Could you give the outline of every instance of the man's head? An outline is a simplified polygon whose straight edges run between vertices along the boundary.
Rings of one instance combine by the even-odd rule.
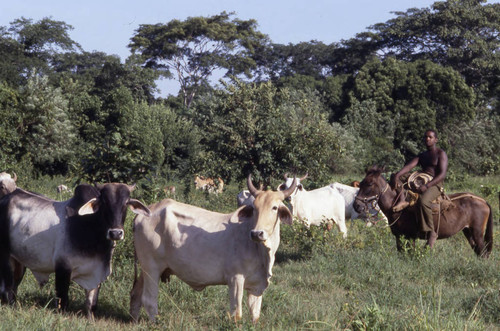
[[[424,135],[424,141],[426,145],[428,148],[434,146],[437,142],[438,140],[436,131],[432,129],[430,129],[426,131]]]

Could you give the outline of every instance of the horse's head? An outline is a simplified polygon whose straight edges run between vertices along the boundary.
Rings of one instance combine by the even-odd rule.
[[[380,175],[385,171],[384,167],[373,166],[366,171],[366,175],[359,185],[359,190],[354,202],[353,206],[356,212],[357,212],[364,217],[368,217],[368,213],[370,208],[375,208],[382,194],[388,189],[388,185],[384,178]]]

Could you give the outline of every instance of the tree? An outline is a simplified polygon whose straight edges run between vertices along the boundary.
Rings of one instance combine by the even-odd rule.
[[[0,28],[0,74],[0,80],[7,81],[13,86],[18,86],[23,85],[33,69],[40,73],[47,75],[52,73],[51,62],[58,53],[80,49],[80,46],[69,37],[68,31],[72,29],[72,26],[60,21],[56,21],[49,18],[45,18],[35,23],[30,19],[22,18],[13,21],[9,29]]]
[[[19,94],[17,90],[11,88],[4,83],[0,83],[0,144],[1,148],[0,159],[0,169],[7,169],[11,167],[20,156],[21,136],[17,129],[22,121],[22,116],[18,110],[19,106]]]
[[[365,101],[370,101],[374,102],[376,110],[384,119],[394,121],[394,133],[377,130],[379,136],[392,138],[394,147],[407,157],[415,155],[418,151],[417,147],[422,135],[422,131],[428,128],[435,128],[439,130],[449,123],[456,123],[473,119],[475,112],[475,93],[465,82],[458,72],[448,67],[443,67],[430,61],[418,61],[411,63],[406,63],[392,58],[388,58],[383,61],[375,60],[366,64],[355,77],[353,88],[350,93],[352,106]]]
[[[463,75],[468,85],[483,93],[488,97],[494,97],[500,82],[500,3],[487,3],[487,0],[450,0],[435,2],[431,7],[422,9],[412,8],[405,12],[396,12],[397,17],[386,22],[369,27],[376,33],[372,37],[376,41],[378,50],[386,56],[392,56],[405,61],[414,61],[420,59],[426,59],[445,66],[450,66]]]
[[[327,119],[327,113],[314,91],[291,90],[286,88],[278,89],[269,82],[256,84],[249,84],[236,80],[231,84],[225,84],[225,90],[218,90],[213,97],[195,103],[193,113],[199,126],[205,129],[205,138],[201,141],[206,147],[207,152],[200,166],[207,172],[228,179],[242,180],[251,172],[267,183],[273,178],[280,177],[286,172],[303,173],[307,172],[317,180],[324,179],[330,172],[339,152],[337,137]]]
[[[162,144],[162,134],[160,124],[155,118],[153,109],[144,102],[134,102],[130,91],[124,87],[119,87],[111,92],[108,97],[107,108],[102,110],[101,114],[86,124],[86,131],[91,134],[87,135],[89,140],[87,145],[90,150],[82,160],[82,176],[92,180],[105,181],[119,181],[128,182],[136,180],[141,176],[159,171],[164,159],[164,150]]]
[[[181,92],[184,98],[184,106],[189,107],[195,96],[200,85],[207,83],[209,79],[216,70],[220,70],[226,75],[251,74],[250,70],[255,67],[255,62],[251,56],[268,39],[265,35],[257,31],[255,20],[242,20],[236,19],[230,20],[232,13],[221,12],[221,14],[209,17],[190,17],[184,21],[173,20],[165,24],[141,25],[131,39],[129,46],[134,53],[139,52],[143,57],[145,65],[161,71],[165,77],[169,78],[175,75],[180,84]]]
[[[60,89],[54,88],[49,85],[47,76],[39,75],[33,71],[29,78],[26,86],[21,89],[20,96],[21,100],[19,112],[22,116],[22,121],[17,128],[22,138],[21,145],[25,154],[39,170],[49,174],[66,174],[75,163],[75,145],[77,136],[76,129],[69,119],[68,110],[68,103],[62,94]]]

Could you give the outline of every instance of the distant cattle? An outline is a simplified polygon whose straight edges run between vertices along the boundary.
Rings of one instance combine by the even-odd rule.
[[[248,190],[255,199],[253,206],[243,206],[229,214],[222,214],[167,199],[151,206],[152,215],[149,219],[139,215],[134,219],[134,243],[138,261],[142,270],[139,278],[136,277],[131,293],[130,312],[133,319],[137,320],[141,307],[144,307],[150,319],[154,320],[158,312],[159,281],[169,279],[169,275],[175,275],[196,290],[201,290],[210,285],[225,285],[229,286],[230,310],[231,315],[237,322],[242,316],[242,301],[244,289],[248,295],[248,305],[254,324],[259,320],[263,292],[268,287],[277,250],[280,242],[280,221],[291,224],[292,216],[282,201],[295,190],[295,183],[291,184],[290,188],[282,192],[257,190],[253,185],[249,175],[247,182]]]
[[[220,177],[215,180],[212,178],[196,175],[194,181],[196,189],[200,190],[204,190],[210,193],[222,193],[223,191],[224,186],[224,182]]]
[[[165,186],[167,187],[163,187],[165,188],[163,189],[166,196],[175,196],[176,191],[176,187],[174,186]]]
[[[76,187],[73,197],[69,200],[60,202],[19,189],[0,200],[0,296],[3,302],[14,302],[17,288],[23,277],[25,267],[30,269],[41,286],[47,282],[50,274],[55,272],[55,285],[58,307],[64,310],[68,304],[68,289],[72,280],[84,288],[86,293],[85,307],[89,318],[93,318],[93,313],[96,308],[100,284],[111,274],[111,260],[115,241],[123,239],[127,205],[133,212],[146,216],[150,214],[150,210],[139,201],[130,197],[133,187],[123,184],[112,183],[94,186],[83,184]],[[9,256],[15,259],[14,271],[21,267],[23,272],[13,274],[9,260]]]
[[[17,182],[17,176],[14,172],[14,177],[12,178],[10,174],[6,172],[1,172],[0,175],[0,198],[10,193],[16,189],[17,187],[16,180]]]
[[[297,180],[296,190],[290,196],[290,203],[292,207],[292,214],[300,220],[305,222],[308,225],[319,225],[323,222],[333,221],[337,226],[345,239],[347,236],[347,228],[345,222],[345,202],[343,197],[337,190],[330,186],[327,186],[310,191],[306,191],[301,182],[307,178],[307,173],[305,176]],[[285,173],[285,182],[278,187],[279,190],[289,189],[293,179],[288,177]]]
[[[57,186],[57,193],[70,192],[69,188],[66,185],[62,184]]]

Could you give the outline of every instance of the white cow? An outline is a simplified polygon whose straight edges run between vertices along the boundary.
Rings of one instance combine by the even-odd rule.
[[[16,180],[17,182],[17,176],[14,172],[14,177],[10,177],[12,176],[8,173],[6,172],[1,172],[0,175],[0,198],[10,193],[16,189],[17,187]]]
[[[297,180],[296,190],[290,196],[290,203],[292,207],[292,214],[300,220],[306,222],[307,225],[319,225],[325,221],[333,221],[346,239],[347,235],[347,228],[345,222],[345,202],[343,197],[338,190],[331,186],[327,186],[310,191],[306,191],[300,181],[307,178],[307,174],[303,177]],[[285,175],[285,182],[278,187],[279,190],[289,189],[293,179]]]
[[[244,191],[239,192],[237,196],[237,203],[238,207],[243,206],[252,206],[255,199],[251,193],[247,190],[242,190]]]
[[[160,279],[165,280],[171,275],[175,275],[196,290],[201,290],[210,285],[228,285],[229,291],[231,316],[237,321],[242,318],[242,300],[244,289],[248,295],[248,305],[254,324],[259,320],[263,292],[268,287],[277,250],[280,242],[280,221],[291,224],[293,216],[283,202],[295,189],[295,182],[289,189],[282,192],[257,190],[253,185],[249,176],[247,180],[248,189],[255,198],[253,206],[244,206],[229,214],[222,214],[167,199],[149,207],[153,215],[149,218],[139,216],[134,219],[134,243],[138,261],[142,270],[139,278],[136,276],[131,294],[130,313],[134,320],[138,319],[141,306],[144,307],[150,319],[154,320],[158,311],[158,284]]]
[[[345,204],[345,218],[353,220],[359,218],[366,222],[367,226],[371,226],[374,222],[381,221],[388,225],[387,217],[379,210],[378,206],[370,209],[370,213],[372,217],[376,217],[378,221],[372,221],[369,219],[365,219],[354,210],[354,204],[355,198],[360,188],[342,184],[337,182],[335,182],[329,185],[329,186],[336,190],[343,196]]]

